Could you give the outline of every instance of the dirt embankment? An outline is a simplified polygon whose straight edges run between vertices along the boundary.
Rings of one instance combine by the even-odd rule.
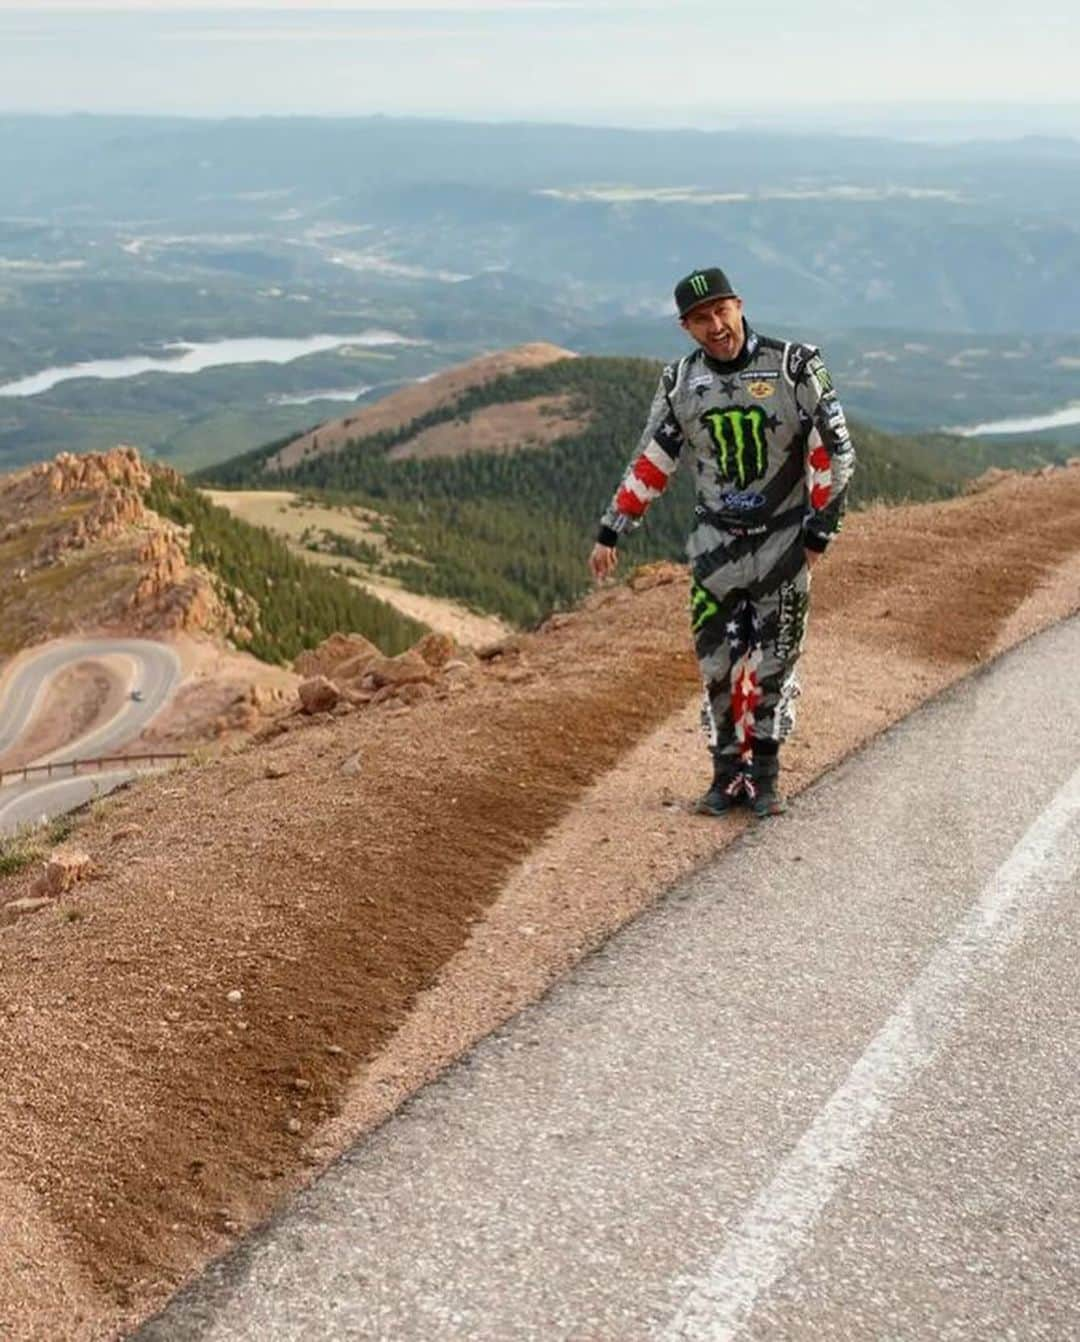
[[[694,725],[697,679],[685,629],[686,577],[678,570],[657,573],[637,591],[610,589],[518,645],[451,697],[308,722],[214,765],[146,782],[95,817],[76,838],[97,864],[97,878],[50,907],[0,926],[0,1069],[6,1077],[0,1131],[0,1320],[18,1320],[18,1338],[104,1338],[153,1307],[183,1278],[474,1038],[516,1008],[689,867],[730,840],[745,821],[694,818],[683,804],[707,779],[706,755]],[[787,783],[796,789],[924,699],[1021,636],[1075,609],[1080,601],[1080,468],[1003,481],[987,492],[933,506],[861,513],[816,571],[801,730],[783,756]],[[0,880],[0,904],[26,894],[29,876]]]

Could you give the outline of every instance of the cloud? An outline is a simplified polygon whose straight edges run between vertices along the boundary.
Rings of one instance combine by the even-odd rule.
[[[635,3],[624,4],[619,0],[396,0],[396,4],[383,0],[227,0],[224,5],[218,0],[38,0],[32,7],[23,0],[0,0],[0,13],[81,12],[134,11],[156,14],[168,12],[220,12],[226,10],[271,13],[282,12],[315,14],[328,11],[391,15],[432,12],[451,13],[492,12],[510,13],[523,11],[628,9],[643,7]]]
[[[370,41],[406,41],[459,38],[464,37],[475,39],[475,29],[432,28],[419,26],[411,28],[341,28],[211,28],[186,31],[175,30],[160,34],[160,41],[241,43],[274,42],[292,43],[301,42],[326,42],[336,44],[347,40]]]

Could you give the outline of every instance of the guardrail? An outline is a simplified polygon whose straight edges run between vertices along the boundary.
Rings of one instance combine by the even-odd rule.
[[[161,761],[173,761],[189,758],[185,752],[155,752],[148,754],[107,756],[55,762],[0,771],[0,787],[13,778],[28,782],[32,775],[42,774],[49,778],[56,776],[77,776],[83,771],[89,771],[96,768],[97,772],[103,772],[106,765],[133,766],[146,765]]]

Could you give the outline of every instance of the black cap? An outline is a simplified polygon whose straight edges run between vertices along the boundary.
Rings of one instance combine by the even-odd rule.
[[[684,317],[694,308],[705,302],[726,297],[737,297],[736,293],[723,271],[715,266],[693,272],[675,285],[674,296],[680,318]]]

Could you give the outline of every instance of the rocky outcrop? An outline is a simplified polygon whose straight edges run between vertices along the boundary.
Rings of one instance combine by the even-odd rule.
[[[187,531],[150,513],[157,524],[143,527],[144,534],[136,555],[139,576],[127,604],[138,628],[146,632],[217,632],[232,634],[237,633],[237,619],[230,606],[222,598],[212,577],[205,570],[189,565]]]
[[[123,446],[104,452],[76,456],[67,452],[0,482],[5,516],[10,519],[0,536],[8,540],[40,527],[42,520],[54,520],[57,525],[45,527],[41,540],[30,559],[30,566],[53,563],[67,551],[78,551],[119,536],[129,529],[144,524],[148,515],[142,500],[150,484],[150,474],[135,448]]]
[[[339,713],[391,702],[400,706],[411,706],[433,695],[445,697],[458,691],[478,673],[478,660],[472,653],[459,649],[450,636],[428,633],[411,648],[393,657],[384,655],[367,640],[356,634],[335,634],[295,659],[293,669],[309,677],[298,689],[298,710],[305,715],[328,710]],[[330,703],[330,690],[337,697]]]
[[[370,680],[374,688],[379,689],[385,686],[400,686],[424,682],[431,683],[435,678],[434,668],[415,650],[409,650],[395,657],[389,658],[381,657],[369,665],[365,672],[365,679]]]
[[[50,493],[60,495],[85,492],[104,492],[112,487],[134,492],[141,496],[150,486],[150,474],[135,447],[122,445],[102,453],[90,453],[79,456],[62,452],[55,459],[32,468],[30,474]]]
[[[26,641],[88,627],[120,627],[132,633],[150,635],[180,632],[229,635],[238,624],[237,602],[224,600],[211,575],[191,562],[189,530],[157,515],[144,501],[153,477],[135,447],[120,446],[107,451],[76,456],[67,452],[0,481],[0,542],[14,542],[18,563],[9,575],[0,572],[0,585],[10,578],[27,589]],[[49,576],[59,565],[78,570],[78,578],[64,594],[64,609],[42,610],[40,590],[55,587]],[[156,468],[173,477],[169,468]],[[26,537],[25,550],[17,544]]]
[[[115,538],[134,526],[146,524],[147,514],[140,495],[108,485],[84,510],[75,515],[67,526],[49,535],[38,548],[31,561],[33,565],[40,566],[56,562],[66,551],[82,551],[92,546]]]
[[[294,659],[293,668],[297,673],[306,677],[331,676],[340,671],[346,680],[355,679],[366,663],[382,655],[377,646],[361,635],[354,633],[333,633],[314,649],[302,652]]]

